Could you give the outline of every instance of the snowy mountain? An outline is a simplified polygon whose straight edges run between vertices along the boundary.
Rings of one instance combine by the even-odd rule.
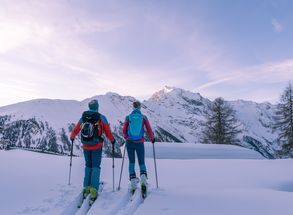
[[[121,127],[126,115],[130,113],[132,109],[132,102],[136,99],[128,96],[121,96],[115,93],[106,93],[108,94],[93,97],[81,101],[40,99],[24,102],[2,107],[0,107],[0,144],[5,145],[39,149],[45,151],[59,153],[68,153],[70,146],[70,142],[68,136],[72,128],[73,124],[77,122],[83,111],[87,109],[87,105],[90,100],[95,98],[99,100],[100,106],[100,112],[106,116],[116,137],[117,141],[120,145],[123,141],[121,131]],[[204,115],[208,105],[211,101],[203,97],[199,94],[177,88],[169,87],[165,88],[153,94],[150,99],[143,102],[142,111],[149,119],[152,125],[157,141],[174,142],[181,142],[200,143],[201,135],[203,127],[206,123]],[[274,142],[276,135],[272,133],[273,114],[275,109],[274,105],[267,103],[257,103],[242,100],[229,102],[236,111],[237,116],[240,120],[243,131],[239,136],[242,146],[253,149],[259,152],[264,156],[268,158],[273,158],[277,146]],[[75,143],[75,154],[79,154],[81,144],[79,138]],[[105,152],[109,154],[109,144],[106,144],[106,148]],[[116,149],[117,157],[121,153],[117,145]]]

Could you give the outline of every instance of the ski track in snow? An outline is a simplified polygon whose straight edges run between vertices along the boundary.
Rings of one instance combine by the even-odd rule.
[[[83,197],[83,193],[81,192],[65,209],[61,214],[61,215],[76,214],[78,210],[77,206],[81,198],[83,198],[82,195]]]
[[[75,186],[68,186],[61,184],[57,184],[55,188],[49,189],[52,194],[43,199],[39,205],[35,206],[29,206],[17,213],[22,214],[35,214],[46,213],[50,213],[50,211],[55,209],[64,207],[64,205],[68,204],[68,196],[70,196],[74,195],[76,188]],[[57,198],[56,197],[56,192],[58,193]]]
[[[79,203],[80,205],[81,198],[83,198],[83,194],[82,192],[77,196],[76,196],[72,202],[68,204],[68,205],[65,209],[61,214],[62,215],[74,215],[72,214],[79,215],[83,215],[88,214],[88,213],[96,203],[96,202],[90,207],[89,204],[90,200],[90,196],[89,196],[85,199],[84,199],[82,204],[80,208],[78,208]],[[102,192],[99,195],[99,196],[96,201],[98,201],[98,199],[100,199],[102,195],[105,191],[101,191],[105,189],[104,185],[107,183],[103,182],[104,184],[102,190],[98,192]]]
[[[86,215],[88,212],[90,208],[89,204],[90,200],[90,195],[88,195],[86,199],[84,201],[80,209],[79,208],[75,214],[76,215]]]
[[[142,202],[142,199],[140,193],[141,193],[140,189],[137,189],[134,194],[134,195],[131,202],[129,199],[129,201],[125,206],[121,207],[121,209],[115,213],[111,214],[114,215],[114,214],[121,215],[131,215],[135,213],[135,212],[138,208]],[[129,194],[128,195],[129,197]]]
[[[123,193],[120,191],[113,193],[102,193],[105,195],[101,195],[101,198],[94,204],[89,213],[89,215],[92,214],[94,214],[94,211],[98,210],[99,212],[99,214],[107,215],[111,215],[115,214],[124,206],[129,202],[129,196],[128,192],[124,193]],[[113,204],[114,202],[114,206]]]
[[[143,202],[141,195],[140,189],[138,188],[134,195],[132,199],[132,201],[130,201],[130,197],[128,189],[127,189],[123,193],[123,188],[121,191],[111,192],[105,192],[101,194],[101,195],[94,204],[91,208],[88,213],[88,215],[93,215],[98,213],[100,215],[133,215],[139,207]]]

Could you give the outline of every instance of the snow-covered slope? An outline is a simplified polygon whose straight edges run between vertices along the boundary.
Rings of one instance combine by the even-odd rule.
[[[163,159],[264,159],[264,157],[259,153],[255,151],[241,147],[237,146],[227,145],[201,144],[177,143],[160,143],[156,145],[155,152],[156,158]],[[145,144],[145,152],[147,158],[153,158],[153,151],[152,144]]]
[[[245,215],[249,214],[254,215],[264,214],[269,215],[279,214],[286,215],[291,215],[293,210],[292,202],[293,198],[293,176],[292,167],[293,163],[292,159],[282,160],[274,160],[258,159],[257,153],[238,147],[215,145],[198,145],[198,157],[189,157],[184,147],[190,147],[184,143],[182,148],[175,146],[171,143],[156,144],[157,152],[163,157],[168,159],[157,159],[159,190],[156,186],[153,158],[146,158],[150,187],[150,191],[146,200],[142,204],[138,195],[133,202],[129,202],[127,192],[128,183],[127,158],[124,167],[120,191],[112,192],[112,159],[104,158],[102,164],[101,179],[106,182],[104,190],[88,214],[113,215],[147,215],[151,214],[162,215],[194,214],[207,215]],[[7,151],[0,151],[0,168],[1,172],[0,187],[1,214],[46,215],[71,215],[76,213],[75,201],[81,190],[84,170],[84,160],[80,157],[73,157],[71,185],[68,185],[69,157],[48,155],[17,150]],[[122,159],[115,159],[115,187],[117,187]],[[175,149],[181,159],[171,159],[170,152]],[[242,159],[231,159],[231,155],[241,153]],[[209,159],[212,154],[226,159]],[[256,159],[252,159],[253,153]]]
[[[39,99],[2,107],[0,107],[0,140],[2,143],[19,146],[34,147],[56,152],[67,153],[70,145],[68,138],[73,123],[77,122],[82,112],[87,109],[87,105],[90,100],[94,98],[98,99],[100,103],[100,112],[107,116],[116,137],[118,143],[122,143],[121,127],[126,115],[131,112],[132,102],[136,99],[132,97],[122,96],[115,93],[108,93],[104,95],[97,96],[80,101]],[[205,119],[204,114],[210,101],[199,94],[177,88],[167,87],[155,93],[149,100],[143,102],[142,110],[145,115],[147,115],[154,129],[157,141],[200,143],[203,126],[205,125]],[[240,120],[243,131],[240,136],[241,141],[241,145],[258,151],[263,155],[269,158],[273,157],[274,152],[277,146],[274,144],[275,134],[272,134],[272,117],[274,112],[275,106],[268,103],[264,103],[260,104],[247,101],[234,101],[230,103],[236,111],[237,116]],[[78,139],[75,143],[76,149],[80,148],[80,142]],[[32,131],[31,124],[35,125]],[[117,153],[120,153],[118,148],[116,148]]]

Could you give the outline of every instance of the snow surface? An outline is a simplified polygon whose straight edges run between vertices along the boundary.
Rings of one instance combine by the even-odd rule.
[[[257,152],[241,147],[229,145],[217,145],[197,144],[175,143],[156,143],[155,152],[156,158],[165,159],[265,159],[262,155]],[[145,143],[145,147],[146,153],[146,157],[153,158],[153,151],[152,144]]]
[[[157,159],[157,164],[159,183],[159,189],[156,188],[153,158],[149,157],[146,161],[149,175],[150,191],[146,200],[142,203],[139,194],[129,203],[127,192],[128,182],[127,166],[128,162],[126,158],[120,191],[112,192],[112,158],[103,158],[101,179],[106,182],[104,190],[88,214],[106,214],[110,215],[123,214],[136,214],[140,215],[161,214],[189,214],[212,215],[259,215],[263,214],[270,215],[276,214],[293,215],[293,173],[292,168],[293,160],[289,159],[283,160],[270,160],[260,159],[259,155],[244,148],[215,145],[199,145],[192,147],[182,144],[181,146],[172,144],[156,144],[157,156],[165,159]],[[69,157],[57,156],[17,150],[0,151],[0,169],[1,173],[0,182],[0,213],[5,215],[16,214],[55,214],[71,215],[78,211],[74,206],[80,192],[83,178],[84,160],[80,157],[73,157],[72,178],[72,184],[68,186]],[[115,174],[117,187],[122,159],[115,159]],[[152,148],[150,143],[146,143],[147,155]],[[189,150],[195,152],[196,156],[187,153]],[[213,154],[226,159],[215,159]],[[242,159],[235,159],[238,154]]]

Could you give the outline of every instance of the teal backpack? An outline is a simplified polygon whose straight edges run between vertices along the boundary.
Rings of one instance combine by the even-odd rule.
[[[129,123],[128,132],[128,136],[130,140],[139,140],[143,138],[144,136],[143,119],[143,115],[139,112],[141,111],[133,111],[129,116]]]

